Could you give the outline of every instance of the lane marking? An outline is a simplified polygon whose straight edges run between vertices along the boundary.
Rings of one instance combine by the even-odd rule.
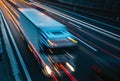
[[[72,24],[72,25],[77,27],[78,28],[83,28],[71,22],[67,22],[71,24]]]
[[[51,5],[50,6],[54,7],[55,8],[63,11],[71,14],[85,18],[96,22],[102,24],[107,25],[105,26],[110,26],[110,27],[115,29],[120,30],[120,28],[117,27],[103,22],[98,21],[94,19],[86,17],[82,15],[78,14],[65,10],[62,9]],[[49,6],[49,5],[48,5],[48,6]]]
[[[6,20],[5,19],[4,15],[3,14],[2,12],[1,14],[6,25],[6,27],[10,36],[14,46],[17,53],[17,55],[19,59],[25,74],[28,81],[32,81],[32,80],[26,66],[20,53],[18,49],[14,39],[8,25]]]
[[[97,49],[91,46],[85,42],[80,39],[81,38],[76,37],[78,41],[79,41],[91,49],[96,52],[99,51]],[[69,31],[77,35],[77,36],[79,35],[74,32],[70,30]]]
[[[33,1],[33,3],[30,4],[33,4],[33,5],[36,4],[36,6],[41,7],[42,6],[42,8],[52,13],[59,15],[60,16],[78,24],[85,26],[86,27],[93,30],[93,28],[92,27],[94,27],[95,28],[94,31],[98,32],[109,37],[114,39],[120,41],[120,35],[117,35],[118,34],[113,33],[93,25],[77,19],[64,14],[63,14],[52,9],[49,8],[41,4],[39,4]],[[110,33],[111,35],[109,35]],[[93,26],[91,27],[91,26]],[[90,26],[90,27],[89,27]],[[115,37],[116,36],[116,37]]]
[[[22,81],[19,75],[21,75],[20,71],[18,67],[18,64],[14,55],[12,54],[14,54],[12,49],[10,48],[12,48],[10,44],[10,42],[7,35],[7,32],[4,25],[3,26],[3,21],[1,15],[0,15],[1,20],[2,20],[1,24],[1,28],[3,36],[3,39],[5,43],[7,53],[8,59],[9,57],[10,65],[12,70],[12,74],[14,77],[15,81],[18,81],[16,80],[21,81]],[[1,14],[1,10],[0,13]]]

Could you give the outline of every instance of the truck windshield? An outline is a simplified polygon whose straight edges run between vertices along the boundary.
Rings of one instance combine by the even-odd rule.
[[[63,54],[67,52],[71,52],[74,51],[74,47],[63,47],[65,48],[61,47],[63,48],[48,48],[44,49],[45,54]]]

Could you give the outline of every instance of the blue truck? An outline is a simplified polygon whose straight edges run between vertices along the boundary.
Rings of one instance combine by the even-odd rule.
[[[70,72],[74,72],[75,70],[75,66],[74,62],[75,58],[75,52],[73,52],[73,49],[78,46],[78,42],[75,36],[68,31],[65,25],[59,22],[43,13],[33,8],[18,8],[20,16],[19,20],[20,24],[20,29],[21,33],[28,45],[28,46],[33,53],[39,64],[41,64],[43,68],[42,69],[42,70],[45,75],[50,76],[51,74],[55,74],[57,76],[63,76],[64,72],[61,68],[60,65],[62,65]]]

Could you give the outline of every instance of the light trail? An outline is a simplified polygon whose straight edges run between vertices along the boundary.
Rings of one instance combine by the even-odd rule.
[[[88,23],[81,20],[79,20],[75,18],[71,17],[67,15],[54,10],[49,8],[48,7],[41,4],[39,4],[33,1],[34,2],[30,3],[34,5],[35,3],[35,6],[41,7],[46,10],[50,12],[58,15],[59,16],[69,20],[73,22],[84,26],[85,27],[95,31],[102,34],[114,39],[120,41],[120,35],[118,35],[109,31],[106,30],[98,27],[94,25]]]
[[[88,41],[83,38],[83,40],[84,40],[95,47],[96,48],[97,48],[106,54],[107,54],[119,60],[120,60],[120,57],[118,57],[108,51],[107,51],[104,49]],[[76,35],[77,37],[81,38],[81,36],[75,32],[74,32],[70,30],[68,31],[70,31]],[[119,51],[119,50],[118,49],[118,51]]]
[[[12,21],[13,22],[16,28],[19,31],[19,28],[21,29],[19,22],[17,21],[17,19],[15,18],[9,10],[4,4],[2,4],[6,11],[7,10],[10,15],[9,15],[9,17]],[[33,53],[32,48],[32,47],[36,55],[36,53],[43,65],[46,66],[47,64],[44,61],[34,46],[32,45],[32,43],[29,41],[29,43],[32,48],[30,48],[31,50],[30,51],[32,51]],[[50,76],[54,81],[58,81],[56,77],[53,73]],[[25,32],[22,30],[22,32]],[[29,45],[28,48],[29,48]],[[19,28],[18,27],[19,26]],[[12,18],[13,18],[13,19]],[[15,21],[15,22],[14,21]],[[16,23],[15,22],[16,22]],[[17,24],[17,25],[16,24]],[[17,26],[18,25],[18,26]],[[26,71],[25,71],[26,72]]]
[[[60,65],[61,69],[65,72],[72,81],[77,81],[75,77],[65,68],[61,63]]]

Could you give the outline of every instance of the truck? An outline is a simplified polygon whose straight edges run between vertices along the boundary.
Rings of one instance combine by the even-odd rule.
[[[32,50],[33,53],[39,64],[41,64],[43,69],[42,70],[45,75],[50,76],[52,74],[56,75],[57,76],[63,76],[64,72],[60,65],[64,66],[69,72],[73,72],[75,71],[74,56],[75,56],[74,52],[72,52],[75,47],[77,48],[78,44],[78,42],[75,36],[68,31],[65,25],[59,22],[43,13],[33,8],[18,8],[20,17],[19,20],[20,24],[20,28],[19,28],[22,35],[29,46],[30,50]]]

